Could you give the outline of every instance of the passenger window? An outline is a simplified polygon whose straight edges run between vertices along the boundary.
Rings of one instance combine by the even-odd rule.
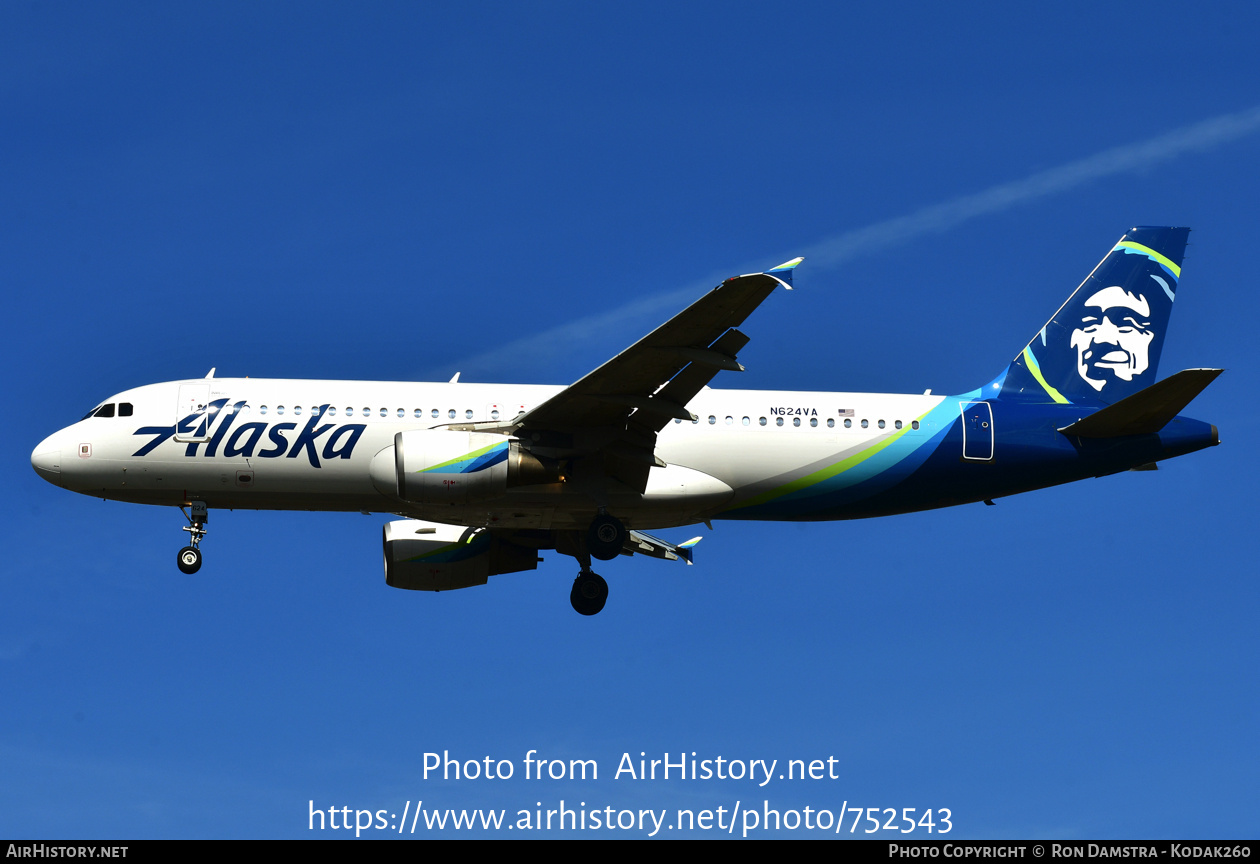
[[[834,418],[828,418],[827,423],[827,427],[829,428],[833,428],[835,424]]]
[[[434,408],[431,412],[431,417],[435,419],[439,418],[439,409]]]
[[[844,422],[844,427],[847,428],[851,428],[852,426],[852,420],[850,419],[845,419]]]
[[[776,426],[782,427],[784,424],[784,420],[782,416],[775,417],[776,422]]]
[[[379,409],[379,416],[383,418],[388,417],[388,409],[383,407]]]
[[[303,408],[299,405],[294,407],[293,411],[295,416],[301,416]]]
[[[885,421],[881,419],[878,422],[878,428],[882,429],[885,428]]]
[[[794,427],[798,427],[802,424],[801,423],[800,417],[794,417],[793,420],[793,425]]]
[[[277,414],[282,415],[284,414],[285,410],[284,406],[282,404],[281,406],[277,406],[276,410]]]
[[[405,409],[401,408],[398,408],[396,414],[399,419],[405,418]]]
[[[810,422],[810,426],[813,427],[817,427],[818,423],[817,418],[811,418]]]
[[[732,425],[733,423],[733,417],[729,415],[725,417],[725,424],[728,425]]]
[[[418,408],[414,410],[414,418],[419,419],[423,417],[423,410]]]
[[[500,415],[499,409],[493,409],[491,412],[491,420],[498,420]]]
[[[865,429],[869,427],[869,422],[866,418],[861,421],[861,427]]]
[[[708,419],[708,421],[710,425],[714,425],[716,422],[716,418],[714,415],[710,415]]]
[[[679,424],[682,422],[681,419],[682,418],[675,418],[674,421],[675,424]]]
[[[267,414],[268,408],[269,407],[265,404],[260,406],[260,414],[264,415]]]
[[[456,415],[455,409],[449,409],[448,414],[448,419],[455,419]]]
[[[896,429],[900,430],[903,426],[902,421],[898,420],[894,424]]]
[[[767,419],[763,416],[759,418],[759,423],[762,427],[767,425]]]
[[[750,418],[746,416],[742,418],[742,425],[746,427],[750,425]]]
[[[337,409],[333,406],[330,405],[327,410],[327,415],[334,418],[337,414]]]
[[[916,420],[911,422],[911,428],[914,430],[918,430],[920,427],[919,421]]]
[[[368,418],[371,414],[370,408],[364,407],[361,412],[363,417]]]
[[[470,408],[465,411],[465,418],[471,420],[473,417],[473,412]]]

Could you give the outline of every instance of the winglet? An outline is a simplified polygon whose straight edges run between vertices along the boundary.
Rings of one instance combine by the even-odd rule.
[[[773,276],[781,282],[790,290],[792,287],[792,280],[793,270],[805,259],[802,257],[797,257],[765,272],[769,275]]]
[[[693,550],[695,545],[700,542],[703,538],[698,536],[678,545],[678,552],[689,566],[693,564]]]

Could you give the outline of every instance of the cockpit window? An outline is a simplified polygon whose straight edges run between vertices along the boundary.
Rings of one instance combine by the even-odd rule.
[[[115,414],[115,403],[107,403],[99,408],[95,413],[94,416],[104,418],[113,417]]]
[[[118,416],[122,417],[133,416],[133,407],[132,403],[124,403],[118,403]]]

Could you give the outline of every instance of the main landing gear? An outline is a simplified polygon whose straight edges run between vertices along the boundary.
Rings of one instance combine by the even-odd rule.
[[[591,523],[587,533],[587,547],[592,556],[600,560],[613,560],[621,553],[627,534],[625,527],[618,519],[604,512],[600,512]]]
[[[591,570],[591,559],[611,560],[621,553],[628,533],[622,522],[601,509],[592,522],[585,534],[575,531],[566,533],[565,538],[557,547],[559,551],[577,558],[581,568],[572,586],[570,598],[573,607],[580,615],[589,616],[597,614],[604,608],[608,595],[608,586],[605,580]]]
[[[182,529],[190,533],[190,545],[183,547],[179,552],[177,558],[178,567],[183,573],[191,575],[195,573],[200,569],[202,561],[202,555],[198,547],[208,530],[205,525],[208,520],[208,508],[205,501],[192,501],[191,506],[191,514],[181,506],[181,510],[191,524]]]
[[[608,594],[608,586],[604,579],[585,567],[575,579],[571,592],[571,603],[576,612],[585,616],[593,616],[602,610],[606,602]]]

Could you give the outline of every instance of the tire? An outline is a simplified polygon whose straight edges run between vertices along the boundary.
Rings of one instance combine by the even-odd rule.
[[[626,537],[626,530],[623,524],[617,518],[607,515],[598,515],[592,522],[587,534],[587,546],[592,557],[601,560],[612,560],[620,554],[624,545]]]
[[[582,573],[575,579],[571,592],[571,604],[578,613],[585,616],[592,616],[599,613],[604,607],[608,594],[608,587],[606,581],[596,573]]]
[[[195,547],[187,546],[180,550],[177,557],[177,563],[180,570],[184,573],[190,575],[195,573],[200,569],[202,562],[202,556],[199,550]]]

